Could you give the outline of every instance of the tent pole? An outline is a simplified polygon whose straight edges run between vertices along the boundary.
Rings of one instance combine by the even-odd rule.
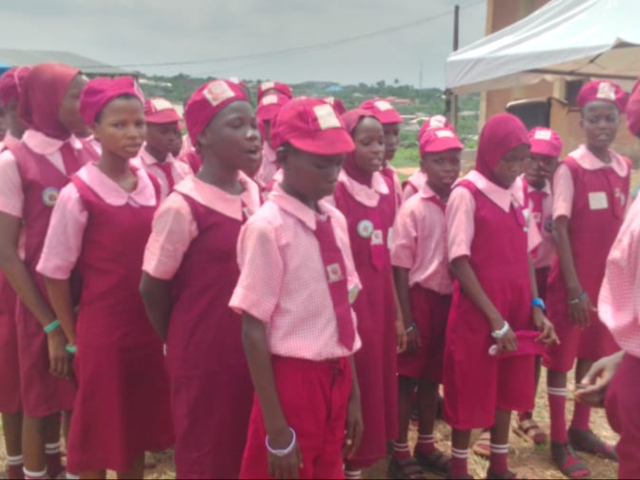
[[[446,92],[446,110],[450,121],[454,128],[457,129],[458,119],[458,96],[449,89]],[[453,52],[457,51],[459,48],[459,37],[460,15],[460,6],[456,5],[454,9],[454,23],[453,46]]]

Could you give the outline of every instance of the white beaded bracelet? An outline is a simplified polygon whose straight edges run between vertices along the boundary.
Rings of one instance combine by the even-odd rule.
[[[291,444],[286,449],[282,450],[277,450],[272,448],[269,443],[269,437],[267,436],[265,441],[267,450],[273,455],[280,458],[285,457],[292,453],[297,443],[297,439],[296,432],[290,427],[290,431],[293,437]]]
[[[495,331],[491,334],[494,339],[502,339],[509,331],[511,327],[510,326],[506,321],[505,325],[501,330]]]

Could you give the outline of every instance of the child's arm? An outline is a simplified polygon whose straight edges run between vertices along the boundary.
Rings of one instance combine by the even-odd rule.
[[[173,307],[172,302],[172,295],[171,282],[155,278],[147,273],[143,272],[140,288],[140,292],[144,303],[147,314],[152,325],[156,332],[164,343],[166,344],[171,313]]]
[[[407,327],[405,325],[405,318],[398,294],[398,289],[396,285],[396,280],[394,272],[392,272],[391,281],[393,286],[394,302],[396,313],[396,322],[397,350],[398,354],[404,353],[407,349],[408,345],[407,342],[408,338],[407,333]]]
[[[410,303],[409,282],[409,269],[398,267],[394,267],[394,274],[397,293],[397,297],[402,314],[404,325],[404,330],[406,334],[406,351],[413,354],[421,347],[421,337],[413,319]]]
[[[560,344],[560,342],[555,331],[555,327],[551,324],[542,308],[536,305],[533,309],[533,318],[536,329],[542,333],[536,340],[536,342],[541,342],[547,347],[553,344],[553,343]],[[532,288],[532,298],[536,299],[539,298],[539,294],[535,269],[531,255],[528,256],[529,265],[529,269]]]
[[[577,326],[584,329],[591,325],[591,312],[595,311],[590,299],[583,288],[577,274],[569,234],[569,218],[565,216],[560,216],[554,222],[554,237],[560,263],[561,270],[564,278],[568,293],[568,301],[570,305],[570,311],[572,322]]]
[[[500,313],[486,294],[478,278],[470,264],[469,257],[465,256],[454,259],[451,264],[452,273],[460,283],[464,292],[471,301],[484,315],[488,322],[492,332],[496,332],[502,330],[505,326],[505,321]],[[517,340],[513,331],[510,328],[506,335],[501,338],[496,340],[500,353],[511,353],[517,351]]]
[[[293,436],[283,412],[275,383],[272,360],[268,344],[265,324],[251,315],[244,313],[242,339],[253,383],[261,406],[270,447],[277,450],[285,450],[293,443]],[[300,447],[296,444],[289,455],[281,457],[269,453],[269,475],[278,479],[297,479],[302,465],[302,456]]]
[[[348,460],[352,458],[358,451],[362,440],[364,429],[364,425],[362,416],[361,397],[354,356],[350,358],[351,367],[353,380],[351,393],[349,401],[345,445],[343,453],[343,457]]]
[[[0,268],[20,299],[36,318],[43,328],[56,321],[54,312],[50,309],[37,287],[34,280],[23,261],[18,256],[18,239],[22,221],[16,217],[0,212]],[[57,376],[68,376],[70,369],[70,359],[66,349],[67,341],[63,332],[58,328],[47,334],[48,349],[51,369],[51,374]]]
[[[76,343],[76,316],[73,301],[70,279],[60,280],[44,276],[46,287],[51,304],[60,322],[63,331],[70,345],[75,347]]]

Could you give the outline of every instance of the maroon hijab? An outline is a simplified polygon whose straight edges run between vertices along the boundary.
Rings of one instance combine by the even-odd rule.
[[[493,171],[508,152],[521,145],[529,145],[530,143],[527,129],[521,120],[516,116],[509,114],[499,114],[489,119],[485,125],[482,131],[479,142],[475,169],[488,179],[495,183],[494,180]]]
[[[373,175],[358,168],[355,162],[355,157],[356,153],[355,151],[346,156],[343,168],[346,174],[359,183],[369,186],[372,186],[372,179]],[[349,111],[342,116],[347,130],[353,139],[355,130],[362,120],[369,117],[375,118],[373,113],[363,109],[358,108]]]
[[[62,102],[74,78],[81,73],[78,69],[63,64],[51,63],[46,63],[37,66],[27,75],[20,96],[20,105],[19,114],[22,121],[27,127],[38,131],[51,138],[66,140],[71,134],[59,120],[59,113]]]

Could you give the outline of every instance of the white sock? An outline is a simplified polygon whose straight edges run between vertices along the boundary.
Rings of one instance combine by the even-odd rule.
[[[7,462],[8,466],[19,466],[23,465],[24,461],[24,459],[22,455],[18,455],[20,456],[7,456]]]
[[[547,390],[549,395],[556,396],[567,397],[568,395],[568,390],[565,388],[553,388],[549,387]]]
[[[31,472],[25,468],[23,468],[23,472],[26,480],[35,480],[46,479],[47,475],[47,471],[46,469],[41,472]]]
[[[464,450],[460,450],[453,448],[452,449],[452,455],[453,457],[461,460],[468,459],[469,455],[469,449]]]
[[[428,445],[433,444],[435,444],[435,436],[433,435],[419,435],[418,438],[418,444]]]
[[[360,479],[362,475],[362,471],[361,470],[357,470],[355,471],[345,471],[345,474],[346,480],[356,480]]]
[[[509,445],[499,445],[491,444],[491,453],[496,454],[508,454],[509,452]]]
[[[46,444],[45,447],[45,453],[48,455],[55,455],[61,453],[61,442],[56,442],[58,443],[50,444]]]

